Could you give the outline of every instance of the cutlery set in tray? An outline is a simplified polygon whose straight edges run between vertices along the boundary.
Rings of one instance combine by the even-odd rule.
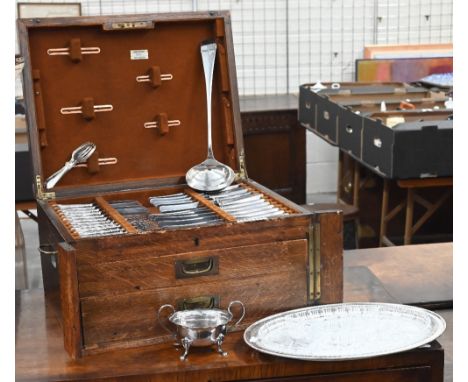
[[[291,209],[274,200],[270,197],[245,184],[235,184],[216,192],[197,192],[190,189],[186,189],[176,193],[153,196],[148,197],[144,204],[137,200],[105,200],[101,197],[97,198],[98,203],[94,202],[67,204],[57,203],[52,206],[73,237],[82,238],[117,235],[129,233],[123,221],[128,222],[138,233],[159,230],[190,228],[222,224],[226,222],[247,222],[263,220],[284,216],[294,213]]]

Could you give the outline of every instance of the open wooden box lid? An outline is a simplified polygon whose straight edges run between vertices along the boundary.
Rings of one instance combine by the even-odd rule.
[[[94,142],[98,148],[85,167],[73,168],[51,191],[57,196],[70,196],[108,191],[184,183],[186,171],[207,157],[207,123],[205,85],[199,44],[206,40],[216,40],[218,46],[212,92],[213,147],[216,158],[238,172],[242,163],[243,147],[233,45],[229,12],[198,12],[192,13],[132,15],[97,17],[25,19],[19,21],[21,49],[25,59],[24,89],[34,174],[36,178],[36,197],[53,196],[44,193],[44,181],[69,160],[74,149],[86,141]],[[141,76],[147,76],[143,83]]]

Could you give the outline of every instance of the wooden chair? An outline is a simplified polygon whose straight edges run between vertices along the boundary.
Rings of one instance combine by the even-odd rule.
[[[381,212],[381,219],[379,241],[379,246],[392,246],[396,245],[387,237],[387,225],[399,212],[405,209],[404,245],[411,244],[413,235],[420,229],[422,225],[430,219],[434,214],[444,203],[452,193],[453,178],[431,178],[419,179],[397,180],[397,186],[406,190],[406,199],[402,201],[389,212],[389,184],[390,180],[386,179],[384,181]],[[448,187],[450,188],[443,192],[435,202],[431,202],[424,198],[418,193],[418,189],[430,188],[431,187]],[[414,204],[417,203],[426,209],[425,213],[414,223]]]

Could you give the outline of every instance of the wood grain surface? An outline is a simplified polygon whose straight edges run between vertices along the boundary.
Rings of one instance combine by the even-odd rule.
[[[75,254],[72,248],[64,242],[58,246],[58,263],[60,279],[60,301],[62,309],[61,313],[64,336],[64,347],[73,359],[82,355],[82,336],[79,298],[78,287],[78,277],[76,267]]]
[[[335,303],[343,302],[343,236],[342,232],[343,226],[343,216],[342,211],[333,211],[323,212],[316,216],[317,220],[320,225],[320,261],[321,265],[320,274],[321,293],[320,304]]]
[[[160,342],[167,339],[167,334],[156,320],[156,313],[160,306],[166,304],[177,305],[177,300],[183,298],[194,298],[202,296],[219,296],[220,306],[225,309],[230,301],[239,300],[243,302],[246,308],[246,316],[243,323],[243,327],[259,319],[274,313],[307,305],[306,271],[303,265],[297,272],[273,272],[268,275],[234,279],[227,282],[208,282],[172,288],[166,288],[103,298],[89,298],[81,300],[83,321],[84,344],[87,349],[113,347],[123,347],[143,345]]]
[[[367,286],[363,284],[364,280],[353,276],[356,267],[366,267],[378,280],[379,284],[378,288],[385,290],[386,294],[392,298],[394,302],[427,306],[442,305],[450,307],[453,300],[453,243],[439,243],[437,244],[426,244],[381,248],[350,250],[344,252],[344,272],[348,285],[361,285],[360,292],[347,287],[346,291],[345,300],[356,301],[359,295],[375,292],[375,280],[369,280]]]
[[[282,378],[295,378],[300,381],[311,380],[342,382],[401,381],[410,382],[442,382],[443,374],[443,351],[438,343],[433,342],[429,348],[421,348],[406,352],[385,356],[352,361],[334,362],[305,362],[265,355],[251,349],[244,343],[241,332],[229,333],[226,338],[224,348],[228,353],[228,357],[222,357],[210,348],[193,349],[185,363],[179,360],[180,349],[175,348],[169,343],[90,355],[76,361],[71,361],[63,349],[61,329],[53,313],[45,304],[42,290],[30,290],[17,293],[16,304],[16,380],[33,382],[50,381],[76,381],[185,382],[251,380]]]
[[[178,286],[196,286],[207,282],[218,281],[226,282],[242,278],[280,272],[295,272],[299,275],[302,270],[305,274],[307,259],[307,244],[306,239],[281,242],[277,242],[213,250],[183,253],[164,256],[150,256],[142,258],[137,261],[131,257],[125,260],[93,264],[85,264],[80,267],[79,272],[80,283],[79,288],[81,298],[118,295],[160,288],[166,288]],[[219,264],[219,272],[214,274],[180,278],[176,277],[175,262],[192,261],[199,259],[208,259],[216,257]],[[153,255],[151,247],[148,252]],[[268,266],[274,264],[274,269]]]

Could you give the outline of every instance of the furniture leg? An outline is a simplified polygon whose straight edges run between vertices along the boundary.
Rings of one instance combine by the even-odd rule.
[[[384,178],[383,192],[382,196],[382,200],[380,225],[379,246],[381,247],[383,246],[384,238],[386,235],[387,221],[386,217],[387,217],[388,206],[389,194],[389,180],[385,179]]]
[[[354,163],[353,178],[353,206],[357,208],[359,208],[359,194],[361,185],[360,182],[360,171],[359,162],[355,160]]]
[[[405,222],[404,245],[407,245],[411,244],[412,234],[413,215],[414,211],[414,189],[412,188],[408,188],[407,191],[406,214]]]
[[[437,202],[433,204],[428,202],[414,193],[414,199],[417,203],[421,204],[425,207],[427,211],[416,222],[412,227],[411,234],[414,235],[425,222],[429,220],[432,215],[440,208],[449,197],[452,191],[453,190],[449,190],[443,194]]]

